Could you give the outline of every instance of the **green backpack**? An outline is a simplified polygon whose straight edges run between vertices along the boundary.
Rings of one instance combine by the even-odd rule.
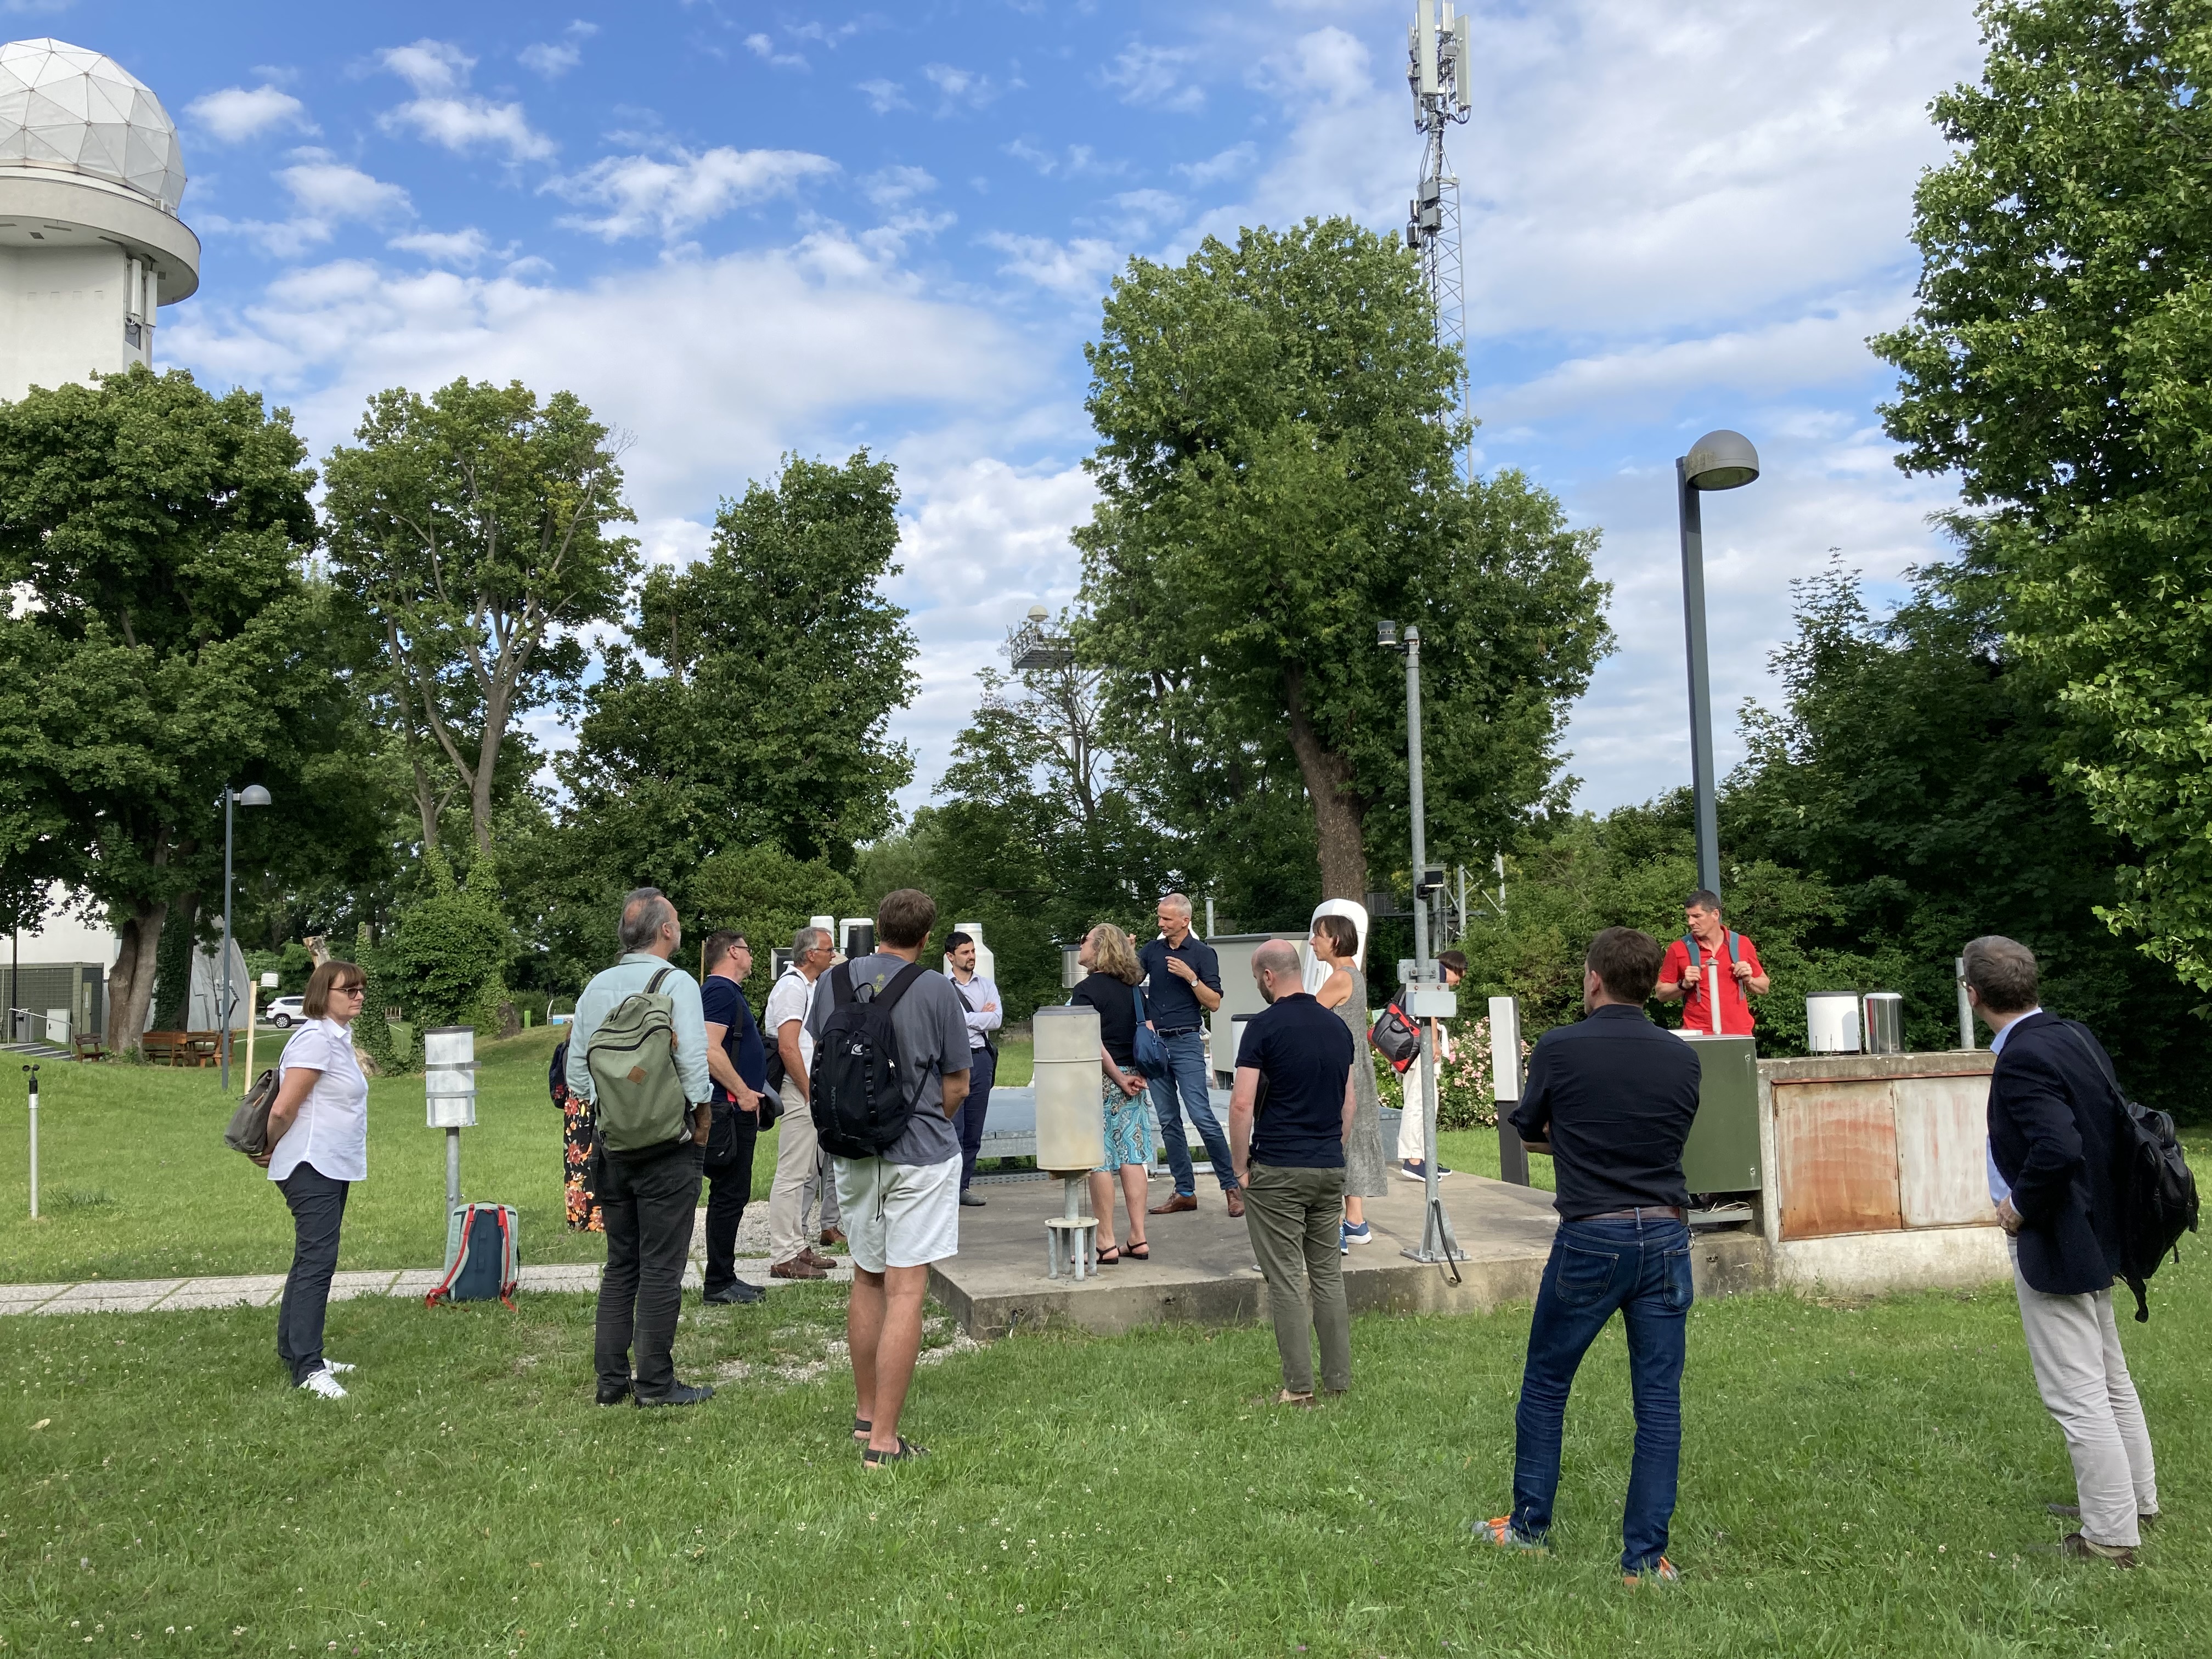
[[[690,1132],[689,1103],[676,1064],[672,998],[659,989],[672,968],[658,970],[643,991],[631,994],[611,1012],[592,1034],[586,1050],[586,1068],[594,1085],[597,1131],[606,1151],[616,1153],[647,1151],[667,1146]]]

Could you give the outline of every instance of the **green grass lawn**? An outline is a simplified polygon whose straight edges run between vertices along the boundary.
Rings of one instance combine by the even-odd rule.
[[[1255,1405],[1276,1373],[1265,1330],[1164,1328],[1109,1340],[1041,1334],[949,1352],[919,1375],[908,1428],[935,1454],[922,1464],[871,1477],[850,1449],[837,1289],[794,1286],[757,1309],[686,1312],[678,1352],[685,1375],[720,1379],[715,1401],[682,1414],[589,1404],[590,1300],[525,1296],[519,1310],[357,1301],[331,1310],[331,1351],[362,1366],[345,1403],[313,1402],[280,1386],[270,1310],[13,1319],[0,1377],[0,1652],[678,1655],[1670,1656],[2185,1656],[2203,1651],[2212,1621],[2212,1361],[2203,1340],[2212,1279],[2196,1254],[2159,1279],[2154,1322],[2126,1333],[2157,1443],[2169,1516],[2132,1576],[2033,1553],[2059,1536],[2040,1505],[2072,1492],[2063,1443],[2035,1398],[2010,1295],[1922,1294],[1856,1307],[1753,1296],[1702,1304],[1692,1316],[1682,1493],[1671,1553],[1686,1576],[1673,1591],[1625,1592],[1614,1569],[1631,1431],[1619,1324],[1592,1351],[1570,1418],[1560,1522],[1549,1559],[1506,1559],[1468,1541],[1465,1522],[1507,1508],[1525,1308],[1488,1317],[1358,1320],[1353,1395],[1306,1414]]]
[[[261,1170],[222,1145],[222,1132],[235,1101],[223,1097],[216,1069],[182,1071],[136,1065],[50,1063],[40,1068],[41,1220],[28,1220],[25,1078],[13,1064],[0,1071],[0,1283],[283,1272],[289,1263],[293,1228],[283,1200]],[[513,1204],[520,1210],[524,1260],[532,1263],[603,1260],[603,1239],[567,1231],[562,1188],[562,1122],[545,1091],[546,1068],[559,1033],[539,1029],[510,1041],[480,1044],[477,1127],[462,1132],[463,1192],[467,1198]],[[373,1079],[370,1091],[368,1178],[349,1194],[340,1266],[348,1268],[438,1267],[446,1237],[443,1133],[427,1127],[421,1076]],[[1029,1082],[1030,1045],[1007,1043],[1000,1075],[1009,1085]],[[775,1159],[774,1131],[757,1149],[753,1195],[765,1200]],[[270,1064],[283,1039],[265,1032],[258,1041],[256,1065]]]

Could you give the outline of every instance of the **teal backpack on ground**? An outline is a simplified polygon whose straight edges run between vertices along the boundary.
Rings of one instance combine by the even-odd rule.
[[[514,1206],[469,1202],[454,1207],[450,1212],[447,1270],[442,1281],[425,1296],[426,1307],[443,1302],[499,1299],[512,1310],[512,1295],[519,1282],[518,1214]]]
[[[659,990],[672,968],[663,967],[641,991],[633,994],[609,1012],[590,1037],[585,1060],[595,1091],[595,1119],[601,1144],[611,1153],[645,1152],[667,1146],[690,1132],[690,1106],[675,1059],[672,998]]]

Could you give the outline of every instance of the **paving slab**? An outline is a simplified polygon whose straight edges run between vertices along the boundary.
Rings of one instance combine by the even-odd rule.
[[[932,1267],[931,1288],[971,1338],[988,1340],[1019,1328],[1064,1322],[1103,1335],[1165,1322],[1231,1324],[1267,1317],[1267,1298],[1243,1220],[1230,1218],[1218,1187],[1200,1191],[1197,1211],[1146,1218],[1151,1261],[1124,1261],[1079,1282],[1046,1278],[1045,1223],[1062,1213],[1062,1195],[1057,1182],[993,1188],[986,1208],[962,1210],[958,1255]],[[1534,1298],[1556,1224],[1551,1194],[1460,1173],[1439,1188],[1462,1252],[1456,1281],[1442,1266],[1411,1261],[1401,1253],[1421,1238],[1425,1193],[1421,1185],[1392,1178],[1388,1194],[1365,1200],[1364,1213],[1376,1238],[1344,1258],[1347,1298],[1352,1311],[1477,1312]],[[1700,1295],[1766,1285],[1768,1274],[1764,1240],[1745,1232],[1699,1236],[1693,1258]],[[1172,1189],[1163,1178],[1151,1185],[1151,1200],[1157,1203]],[[1126,1220],[1117,1208],[1117,1237],[1127,1239]]]
[[[0,1285],[0,1315],[33,1312],[41,1304],[73,1287],[68,1284]]]
[[[67,1288],[59,1295],[40,1306],[41,1313],[65,1313],[145,1311],[158,1304],[187,1282],[181,1279],[134,1281],[83,1281]]]
[[[218,1308],[242,1305],[270,1306],[281,1299],[286,1275],[267,1274],[190,1279],[158,1305],[163,1310]]]

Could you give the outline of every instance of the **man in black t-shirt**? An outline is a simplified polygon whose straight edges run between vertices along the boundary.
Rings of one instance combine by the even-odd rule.
[[[1635,929],[1612,927],[1597,935],[1585,957],[1584,1020],[1546,1032],[1532,1053],[1522,1103],[1510,1120],[1530,1150],[1554,1156],[1559,1225],[1534,1312],[1517,1413],[1513,1512],[1474,1525],[1478,1535],[1504,1548],[1541,1551],[1553,1515],[1566,1400],[1581,1359],[1618,1308],[1626,1325],[1636,1426],[1635,1448],[1624,1514],[1622,1567],[1628,1585],[1677,1577],[1664,1553],[1675,1501],[1680,1437],[1680,1382],[1685,1361],[1686,1316],[1694,1297],[1681,1152],[1698,1109],[1701,1065],[1693,1047],[1645,1017],[1663,957],[1658,941]]]
[[[737,1278],[734,1267],[736,1238],[749,1198],[766,1075],[764,1043],[740,984],[753,965],[750,946],[742,934],[725,930],[711,934],[705,944],[706,976],[702,982],[702,1010],[707,1032],[712,1121],[702,1170],[711,1188],[707,1206],[703,1300],[711,1304],[742,1304],[761,1300],[765,1291]]]
[[[1231,1152],[1252,1247],[1268,1285],[1270,1307],[1282,1364],[1280,1404],[1310,1406],[1313,1400],[1313,1361],[1309,1322],[1320,1344],[1322,1387],[1333,1395],[1346,1392],[1350,1383],[1349,1325],[1342,1276],[1340,1237],[1345,1176],[1345,1141],[1355,1109],[1351,1071],[1357,1047],[1344,1020],[1304,990],[1298,950],[1286,940],[1268,940],[1254,951],[1251,966],[1255,982],[1269,1006],[1249,1022],[1240,1048],[1231,1108]]]

